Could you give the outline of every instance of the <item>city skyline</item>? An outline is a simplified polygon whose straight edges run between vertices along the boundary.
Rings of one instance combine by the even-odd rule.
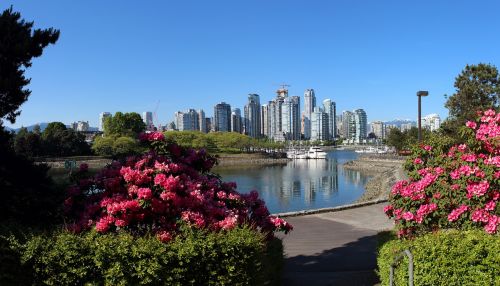
[[[154,111],[158,101],[157,118],[163,124],[170,122],[175,111],[193,108],[211,111],[215,102],[225,101],[241,108],[246,104],[248,94],[259,94],[262,103],[273,97],[273,92],[283,81],[290,85],[290,96],[301,96],[306,89],[314,88],[320,98],[330,98],[336,102],[338,113],[362,107],[372,120],[388,121],[397,118],[416,119],[417,90],[429,90],[429,96],[422,101],[422,113],[427,114],[436,113],[444,120],[447,116],[444,95],[454,93],[453,80],[467,64],[490,63],[497,66],[500,56],[496,48],[500,43],[500,39],[491,36],[500,24],[500,20],[494,13],[500,6],[496,1],[457,3],[453,1],[406,3],[391,1],[354,3],[291,1],[254,1],[250,3],[235,3],[231,1],[208,3],[201,1],[170,3],[152,1],[147,4],[128,2],[117,4],[98,1],[74,2],[55,1],[44,3],[7,0],[0,8],[5,9],[11,6],[39,28],[53,27],[61,30],[61,36],[57,44],[46,49],[43,56],[34,60],[26,74],[33,79],[28,87],[32,92],[29,100],[21,106],[22,112],[14,125],[5,122],[5,126],[16,128],[42,122],[59,121],[67,123],[84,120],[92,126],[98,126],[98,114],[103,111],[116,112],[133,112]],[[482,15],[471,22],[470,15]],[[385,107],[386,102],[394,103],[391,109]],[[277,18],[276,14],[284,15],[285,19]]]

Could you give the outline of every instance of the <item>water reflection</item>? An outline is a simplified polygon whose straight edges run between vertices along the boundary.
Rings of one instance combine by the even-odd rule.
[[[265,201],[270,211],[274,213],[336,206],[353,202],[362,194],[364,185],[369,178],[356,171],[342,169],[342,164],[357,157],[356,153],[348,151],[334,151],[329,153],[326,160],[300,160],[290,161],[287,165],[244,168],[221,168],[213,170],[221,175],[224,181],[233,181],[237,183],[239,192],[248,192],[252,190],[257,190]]]

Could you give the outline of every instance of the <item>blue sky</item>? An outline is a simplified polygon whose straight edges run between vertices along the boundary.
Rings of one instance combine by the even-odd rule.
[[[41,28],[54,27],[61,30],[60,41],[46,49],[43,56],[34,60],[33,66],[29,69],[31,96],[21,108],[22,112],[14,127],[40,122],[61,121],[67,124],[79,120],[89,121],[92,126],[97,126],[98,116],[101,111],[139,111],[154,110],[160,100],[157,115],[162,125],[171,120],[175,111],[189,108],[204,109],[208,117],[213,114],[213,106],[220,101],[230,103],[232,107],[243,107],[249,93],[259,93],[262,103],[272,99],[280,82],[290,84],[290,95],[302,96],[305,89],[314,87],[318,102],[329,97],[337,103],[337,112],[362,108],[366,110],[369,121],[399,118],[416,118],[417,108],[416,90],[429,90],[430,96],[423,99],[423,114],[438,113],[443,119],[447,116],[444,94],[453,94],[453,81],[466,64],[489,63],[499,66],[500,61],[500,1],[368,1],[345,0],[341,1],[289,1],[269,0],[237,1],[232,0],[196,1],[7,1],[0,4],[2,10],[12,5],[26,20],[35,21],[35,26]]]

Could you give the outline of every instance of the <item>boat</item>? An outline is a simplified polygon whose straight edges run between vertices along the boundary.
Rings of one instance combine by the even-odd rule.
[[[296,149],[291,149],[286,152],[287,158],[292,159],[305,159],[305,152],[304,150]]]
[[[306,159],[325,159],[327,155],[327,153],[321,149],[322,148],[315,146],[311,146],[308,151],[305,152]]]
[[[292,159],[325,159],[327,154],[327,153],[320,148],[315,146],[311,147],[307,150],[295,149],[291,149],[286,152],[287,156],[287,158]]]
[[[385,146],[386,147],[373,147],[371,146],[366,148],[355,150],[356,153],[360,153],[375,154],[384,154],[389,152],[389,148]]]

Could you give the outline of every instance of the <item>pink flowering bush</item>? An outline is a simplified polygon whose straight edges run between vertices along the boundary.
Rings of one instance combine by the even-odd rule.
[[[480,113],[477,121],[469,121],[462,131],[467,143],[453,146],[444,153],[442,146],[423,145],[413,151],[405,166],[409,173],[409,180],[398,182],[394,185],[390,195],[390,204],[383,209],[387,215],[395,220],[398,236],[408,237],[417,234],[444,228],[468,229],[481,228],[488,233],[492,234],[497,233],[500,222],[500,114],[492,110],[488,110]]]
[[[141,140],[152,149],[143,155],[129,158],[123,163],[115,162],[90,179],[80,174],[77,183],[69,188],[65,206],[67,216],[70,221],[69,228],[76,232],[95,228],[98,233],[105,233],[122,230],[140,234],[152,232],[163,242],[168,242],[176,235],[183,224],[193,228],[215,231],[231,229],[241,225],[248,225],[270,236],[275,231],[283,231],[287,234],[293,227],[281,218],[271,216],[263,200],[260,199],[257,192],[253,191],[248,194],[241,194],[236,191],[236,184],[222,182],[218,176],[209,172],[215,163],[215,159],[201,150],[186,149],[167,141],[162,133],[141,134]],[[87,169],[81,168],[83,173]]]

